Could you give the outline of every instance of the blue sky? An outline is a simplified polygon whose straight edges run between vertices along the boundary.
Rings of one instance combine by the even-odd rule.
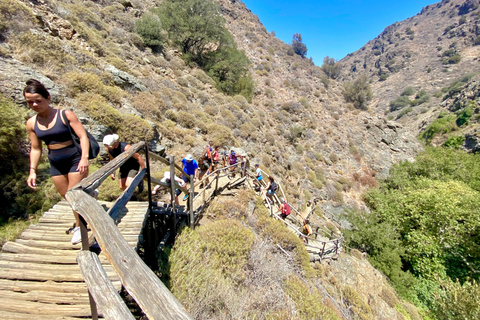
[[[384,1],[364,0],[301,0],[297,1],[285,0],[242,0],[251,11],[258,16],[260,20],[269,32],[274,31],[277,37],[286,43],[291,43],[293,33],[298,33],[302,34],[302,42],[308,47],[307,57],[312,57],[316,65],[321,66],[323,62],[323,57],[328,56],[340,60],[348,54],[357,50],[381,33],[386,27],[398,21],[402,21],[419,13],[424,6],[438,2],[433,0],[388,0]]]

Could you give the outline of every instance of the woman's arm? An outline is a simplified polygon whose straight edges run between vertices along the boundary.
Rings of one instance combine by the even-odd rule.
[[[71,127],[80,139],[80,144],[82,153],[81,155],[81,159],[76,170],[82,174],[86,172],[88,173],[88,168],[89,148],[90,146],[88,137],[84,128],[82,124],[73,112],[69,110],[65,110],[65,114],[69,122]]]
[[[27,179],[27,184],[31,189],[36,189],[36,171],[38,167],[41,158],[42,152],[42,142],[37,136],[34,131],[34,124],[37,117],[31,117],[27,122],[26,129],[27,127],[27,132],[29,136],[31,144],[30,159],[29,175]]]

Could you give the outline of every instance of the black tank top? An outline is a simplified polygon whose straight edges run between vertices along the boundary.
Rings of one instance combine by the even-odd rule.
[[[52,144],[59,143],[67,141],[72,140],[70,132],[68,128],[62,121],[60,118],[61,116],[60,110],[58,109],[54,119],[55,122],[54,126],[50,128],[45,130],[39,129],[37,119],[35,119],[34,131],[38,138],[44,141],[47,146]]]

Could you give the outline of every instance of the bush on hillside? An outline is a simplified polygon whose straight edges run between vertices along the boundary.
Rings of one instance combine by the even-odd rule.
[[[441,113],[426,129],[426,130],[421,133],[420,136],[421,139],[424,139],[427,144],[431,142],[434,137],[438,134],[445,134],[455,130],[458,128],[456,122],[456,115],[452,114]]]
[[[340,63],[336,62],[334,58],[330,58],[326,56],[323,61],[323,66],[322,64],[321,69],[329,78],[334,79],[336,79],[340,74],[341,69],[342,67]]]
[[[307,53],[307,48],[305,44],[303,43],[302,42],[302,37],[300,33],[295,33],[292,38],[292,41],[291,46],[295,54],[296,54],[302,57],[304,59]]]
[[[372,91],[370,86],[368,77],[363,74],[356,78],[353,82],[348,82],[344,84],[344,97],[347,102],[353,103],[354,107],[358,109],[365,110],[367,109],[368,102],[372,99],[373,95]]]
[[[145,45],[149,47],[154,51],[161,51],[167,38],[167,36],[161,26],[160,18],[156,15],[152,13],[145,13],[142,17],[135,22],[135,30],[142,38]]]
[[[249,60],[243,51],[238,50],[232,36],[224,26],[225,21],[220,12],[219,5],[210,0],[195,0],[177,1],[167,0],[155,11],[159,16],[162,23],[170,38],[183,52],[183,58],[190,63],[196,64],[206,71],[215,81],[218,89],[230,95],[242,94],[248,101],[252,100],[254,84],[251,76],[248,71]]]

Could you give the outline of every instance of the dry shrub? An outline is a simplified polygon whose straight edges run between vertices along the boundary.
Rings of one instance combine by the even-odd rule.
[[[342,293],[345,305],[350,311],[354,315],[358,317],[363,320],[373,319],[372,311],[369,305],[362,300],[358,294],[358,293],[353,287],[346,285],[340,289]]]
[[[315,287],[310,287],[296,275],[290,275],[285,283],[286,288],[285,291],[296,304],[297,314],[295,319],[303,319],[307,320],[312,319],[338,319],[334,312],[323,303],[324,297]]]
[[[106,99],[102,96],[98,94],[94,93],[84,92],[86,93],[77,93],[76,99],[81,109],[85,111],[92,119],[115,131],[119,128],[122,120],[122,117],[118,110],[109,105]]]
[[[231,129],[227,127],[220,124],[212,123],[207,125],[207,131],[210,138],[208,139],[213,141],[214,145],[224,146],[226,145],[231,146],[236,144],[236,140],[233,135]]]
[[[176,113],[176,122],[180,125],[186,128],[194,128],[196,124],[196,120],[193,114],[186,112],[182,110]]]
[[[38,66],[51,68],[53,72],[58,72],[70,67],[75,63],[75,59],[64,51],[64,48],[59,39],[26,32],[16,38],[12,43],[16,44],[18,53],[21,61],[28,63],[34,64]],[[0,29],[1,27],[1,21],[0,23]]]
[[[200,227],[193,231],[189,229],[184,230],[178,238],[170,256],[170,264],[172,291],[195,319],[211,319],[238,318],[236,312],[242,304],[243,299],[242,284],[246,279],[245,269],[248,257],[254,242],[254,234],[235,220],[220,220],[209,225]]]
[[[377,185],[377,181],[375,177],[377,173],[373,170],[368,168],[362,168],[364,169],[360,172],[355,172],[353,175],[353,179],[359,183],[361,185],[369,188],[376,187]]]
[[[141,112],[144,115],[157,121],[162,120],[163,117],[162,112],[166,107],[165,101],[160,97],[158,97],[150,92],[139,92],[133,99],[133,104],[134,108]]]
[[[122,138],[125,141],[132,143],[136,143],[141,141],[145,141],[147,142],[153,139],[154,135],[153,129],[150,124],[146,121],[135,115],[127,114],[122,116],[122,120],[118,129],[117,132]]]
[[[66,87],[67,94],[71,97],[75,97],[82,93],[88,92],[100,95],[109,101],[116,104],[120,104],[122,98],[124,97],[125,93],[117,87],[108,86],[104,84],[98,75],[92,73],[86,72],[82,73],[78,72],[71,72],[63,75],[63,80]]]
[[[383,287],[381,294],[380,292],[380,297],[392,308],[394,308],[400,302],[395,292],[392,288],[388,287]]]
[[[21,2],[14,0],[2,0],[0,3],[0,34],[7,38],[6,33],[16,34],[20,34],[30,29],[35,23],[35,17],[31,9]]]

